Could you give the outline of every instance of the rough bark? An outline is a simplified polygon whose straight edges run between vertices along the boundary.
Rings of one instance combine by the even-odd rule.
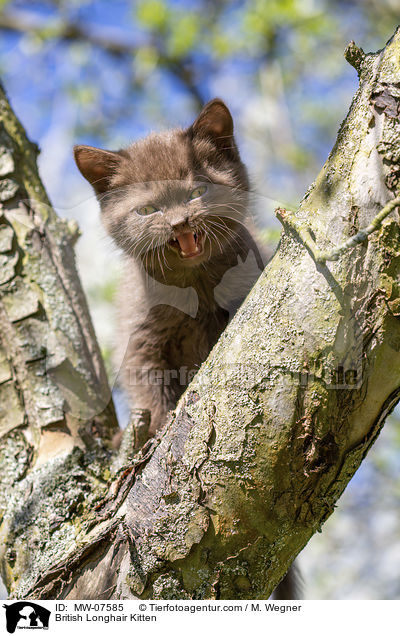
[[[273,259],[182,398],[162,434],[136,455],[128,449],[134,421],[122,445],[124,455],[113,459],[106,444],[113,427],[112,411],[99,416],[97,397],[106,393],[104,377],[80,290],[72,265],[67,228],[46,208],[49,217],[44,222],[40,206],[24,214],[40,220],[28,233],[8,211],[18,195],[16,189],[6,201],[1,227],[6,248],[1,254],[14,277],[2,281],[3,382],[0,386],[10,400],[1,442],[3,571],[12,596],[46,598],[266,598],[299,552],[332,512],[334,505],[378,434],[400,394],[400,236],[397,212],[393,212],[367,241],[343,254],[336,263],[317,264],[294,231],[286,229]],[[298,223],[309,225],[317,245],[325,252],[369,224],[382,207],[397,194],[400,171],[400,30],[380,53],[365,55],[352,44],[346,56],[357,69],[361,82],[329,158],[295,214]],[[5,175],[4,192],[19,186],[32,196],[31,177],[39,188],[31,149],[5,124],[5,165],[18,154],[22,179]],[[37,312],[54,338],[45,338],[63,353],[55,353],[48,343],[44,356],[53,363],[39,376],[33,369],[41,355],[29,351],[44,345],[41,332],[32,328],[21,339],[18,329],[34,319]],[[13,318],[7,309],[7,294],[18,295],[19,285],[27,285],[41,300]],[[32,376],[50,384],[47,408],[38,407]],[[39,438],[60,429],[66,439],[48,442],[54,456],[41,455]],[[95,420],[95,444],[89,435],[76,435]],[[72,368],[79,369],[79,381],[71,386],[66,380]],[[60,402],[59,413],[45,420],[43,410],[50,413]],[[37,267],[38,253],[52,271]],[[60,275],[60,265],[70,274],[68,281]],[[18,313],[18,300],[8,305]],[[19,295],[28,299],[28,288]],[[14,292],[7,290],[15,279]]]
[[[0,434],[1,491],[0,500],[2,541],[0,550],[3,575],[16,586],[48,567],[49,551],[56,553],[51,545],[58,527],[65,540],[72,534],[75,540],[74,525],[78,520],[62,523],[77,507],[90,481],[99,481],[105,468],[100,463],[108,455],[107,444],[117,426],[106,375],[75,266],[73,245],[78,233],[77,225],[58,219],[51,207],[38,175],[36,164],[37,147],[28,141],[24,131],[8,104],[4,91],[0,88]],[[97,460],[99,475],[86,474],[79,478],[80,463],[89,461],[91,454]],[[84,481],[75,489],[77,478]]]

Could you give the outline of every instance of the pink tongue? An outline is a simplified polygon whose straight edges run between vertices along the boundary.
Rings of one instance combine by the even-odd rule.
[[[176,239],[179,243],[182,252],[187,255],[193,254],[197,252],[197,248],[196,243],[193,232],[185,232],[187,233],[180,234],[176,236]]]

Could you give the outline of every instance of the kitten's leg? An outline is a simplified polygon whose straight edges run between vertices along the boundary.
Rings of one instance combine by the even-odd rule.
[[[185,378],[181,377],[179,370],[171,368],[171,364],[159,355],[159,349],[150,343],[146,347],[142,340],[139,344],[136,338],[132,336],[129,342],[125,356],[121,366],[121,383],[128,395],[131,407],[141,409],[148,409],[151,413],[150,434],[153,434],[164,425],[167,412],[174,408],[186,385]]]

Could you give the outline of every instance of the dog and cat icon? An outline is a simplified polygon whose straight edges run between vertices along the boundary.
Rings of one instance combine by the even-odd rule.
[[[21,601],[7,605],[3,605],[6,612],[6,628],[8,633],[13,634],[16,629],[48,629],[49,619],[51,612],[45,608],[35,603],[27,601]]]

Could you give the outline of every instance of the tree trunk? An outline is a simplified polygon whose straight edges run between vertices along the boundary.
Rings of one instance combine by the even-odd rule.
[[[307,225],[319,249],[329,250],[364,228],[397,192],[400,173],[400,30],[381,52],[366,55],[351,43],[345,55],[360,74],[360,85],[329,158],[296,212],[293,231],[282,211],[285,228],[275,256],[183,396],[161,435],[136,453],[129,441],[141,414],[136,413],[122,445],[123,455],[114,458],[108,442],[116,426],[106,379],[73,263],[70,228],[50,210],[36,173],[34,152],[2,96],[1,162],[3,214],[0,227],[1,269],[1,458],[2,560],[4,577],[12,597],[53,598],[267,598],[297,554],[332,512],[334,505],[377,436],[400,391],[400,235],[396,211],[368,239],[327,264],[318,263],[302,240]]]

